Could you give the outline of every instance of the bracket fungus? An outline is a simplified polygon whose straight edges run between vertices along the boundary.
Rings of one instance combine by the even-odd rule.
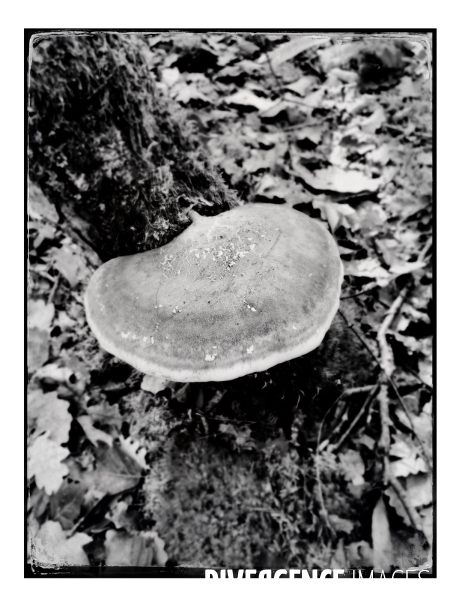
[[[103,264],[93,275],[85,295],[85,307],[89,325],[103,348],[144,373],[182,382],[226,381],[269,368],[312,351],[320,344],[338,309],[343,270],[336,243],[328,231],[317,221],[289,207],[264,204],[251,204],[236,208],[213,217],[203,217],[191,210],[192,223],[185,231],[167,245],[135,255],[118,257]]]

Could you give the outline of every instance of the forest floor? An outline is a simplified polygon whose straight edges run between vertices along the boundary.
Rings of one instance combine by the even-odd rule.
[[[430,48],[425,38],[368,36],[262,36],[219,34],[163,34],[146,37],[145,57],[158,80],[159,91],[185,108],[188,125],[195,129],[224,178],[243,201],[285,203],[325,222],[337,241],[345,270],[341,309],[348,300],[357,304],[356,318],[350,311],[350,327],[373,356],[373,369],[364,376],[365,387],[344,387],[309,441],[305,441],[306,416],[297,408],[289,434],[258,435],[256,427],[222,405],[227,385],[214,387],[155,382],[100,349],[86,322],[82,296],[90,277],[100,261],[93,251],[63,230],[54,207],[34,184],[29,187],[29,322],[28,355],[29,491],[28,524],[33,565],[88,565],[298,568],[410,568],[430,564],[433,539],[432,450],[432,124]]]

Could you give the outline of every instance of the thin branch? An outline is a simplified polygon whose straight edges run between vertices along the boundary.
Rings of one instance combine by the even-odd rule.
[[[55,281],[49,295],[47,302],[49,304],[51,303],[57,290],[60,278],[60,274],[58,273],[55,279]]]
[[[371,390],[359,411],[346,431],[342,436],[338,442],[334,447],[334,451],[337,452],[344,443],[347,438],[351,433],[354,428],[360,419],[375,397],[379,389],[379,383],[374,386],[370,386]]]
[[[350,396],[363,394],[367,394],[371,392],[375,386],[371,385],[366,385],[368,386],[364,386],[353,388],[347,391],[346,396]],[[344,419],[342,414],[338,419],[338,423],[332,428],[326,438],[334,438],[340,432]]]
[[[385,482],[391,486],[399,498],[403,506],[407,513],[413,527],[418,531],[425,535],[420,518],[415,508],[410,501],[405,491],[397,479],[392,473],[389,457],[390,443],[389,420],[389,400],[387,387],[387,383],[383,383],[378,396],[380,410],[381,432],[378,447],[383,454],[384,476]]]
[[[356,330],[352,322],[351,324],[340,308],[338,311],[343,318],[349,328],[359,340],[367,349],[378,364],[385,375],[405,413],[409,422],[411,429],[421,448],[425,461],[431,470],[431,463],[425,449],[422,441],[416,432],[413,422],[407,407],[395,383],[389,373],[386,372],[380,360],[376,355],[362,336]],[[399,299],[400,305],[401,303]]]
[[[270,58],[267,50],[265,50],[265,53],[270,70],[276,82],[278,88],[278,92],[282,97],[282,83],[280,83],[278,77],[275,72]]]
[[[359,340],[366,348],[370,353],[381,369],[382,367],[379,359],[371,348],[365,340],[357,331],[354,327],[354,324],[349,322],[347,318],[339,307],[338,312],[342,316],[348,327]]]
[[[388,344],[386,338],[387,330],[388,330],[410,290],[410,286],[406,286],[400,293],[389,309],[382,323],[377,335],[377,340],[380,352],[380,366],[389,379],[394,369],[394,363],[391,349]]]
[[[362,290],[354,294],[346,296],[343,296],[339,299],[344,300],[356,297],[364,294],[369,292],[378,287],[378,284],[375,282],[373,282],[369,284]]]
[[[418,256],[417,262],[424,262],[427,254],[432,246],[433,241],[433,237],[430,237],[423,248]]]
[[[411,522],[413,527],[419,532],[426,536],[423,529],[420,517],[415,507],[411,503],[405,491],[402,486],[396,478],[389,473],[388,476],[388,481],[390,485],[394,490],[402,504]]]

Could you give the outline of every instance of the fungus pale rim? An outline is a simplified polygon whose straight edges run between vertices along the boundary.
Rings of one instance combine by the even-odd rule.
[[[143,373],[148,375],[162,377],[178,382],[193,382],[226,381],[233,380],[246,375],[267,370],[277,365],[304,355],[314,350],[319,346],[330,327],[340,305],[340,291],[344,276],[344,269],[341,260],[340,264],[339,291],[338,296],[326,319],[320,326],[315,334],[307,340],[285,350],[272,353],[268,356],[257,359],[251,356],[244,360],[240,360],[233,366],[222,368],[190,369],[172,369],[154,364],[153,361],[136,356],[102,335],[97,324],[92,318],[87,289],[84,298],[84,304],[88,323],[97,340],[103,349]],[[337,244],[331,234],[327,232],[330,236],[335,250],[339,256]]]

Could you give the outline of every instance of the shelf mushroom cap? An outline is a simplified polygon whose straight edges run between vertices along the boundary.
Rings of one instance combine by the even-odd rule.
[[[264,204],[249,204],[212,217],[204,217],[192,212],[193,223],[181,234],[165,246],[138,254],[115,258],[102,265],[93,275],[85,295],[85,308],[89,325],[103,348],[146,374],[160,376],[179,382],[226,381],[269,368],[312,351],[320,344],[338,309],[343,270],[336,243],[328,231],[317,221],[289,207]]]

